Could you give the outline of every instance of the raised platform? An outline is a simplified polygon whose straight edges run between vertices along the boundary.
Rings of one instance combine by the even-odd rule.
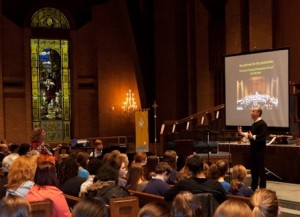
[[[278,144],[274,145],[268,145],[266,152],[266,168],[282,178],[284,182],[295,183],[300,183],[300,174],[298,168],[300,164],[300,146],[294,144],[290,145],[285,144],[283,145]],[[232,166],[239,164],[243,164],[246,168],[250,168],[250,148],[249,144],[225,143],[219,143],[218,150],[224,152],[230,152],[232,157],[231,158]],[[275,180],[279,180],[275,177],[274,178]]]

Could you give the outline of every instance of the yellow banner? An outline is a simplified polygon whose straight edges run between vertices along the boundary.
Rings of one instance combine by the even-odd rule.
[[[149,150],[149,140],[148,121],[148,111],[139,111],[135,112],[135,119],[136,137],[136,152],[148,152]]]

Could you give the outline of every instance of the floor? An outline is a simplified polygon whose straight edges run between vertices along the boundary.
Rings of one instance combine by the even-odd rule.
[[[267,188],[276,191],[277,196],[279,200],[281,215],[280,213],[280,217],[293,217],[300,216],[300,184],[294,184],[281,182],[273,181],[267,181]]]

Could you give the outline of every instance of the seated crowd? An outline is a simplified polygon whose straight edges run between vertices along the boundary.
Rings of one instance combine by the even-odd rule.
[[[254,192],[245,183],[247,171],[243,165],[233,166],[231,182],[224,181],[229,168],[226,161],[220,160],[208,166],[204,164],[200,156],[195,154],[188,157],[185,164],[181,169],[177,168],[177,155],[175,151],[167,150],[161,159],[157,157],[157,165],[151,172],[147,166],[147,153],[136,153],[131,161],[127,155],[116,150],[106,153],[102,152],[103,146],[101,141],[97,140],[96,153],[90,154],[83,152],[71,152],[67,155],[52,156],[46,151],[30,150],[30,144],[10,144],[2,162],[2,173],[0,179],[0,216],[30,216],[30,203],[36,201],[51,200],[53,205],[53,216],[57,217],[72,216],[76,217],[109,216],[109,206],[111,198],[124,198],[132,196],[134,191],[161,196],[162,201],[158,202],[151,201],[147,204],[141,207],[137,216],[142,217],[154,217],[158,216],[167,217],[177,217],[181,216],[192,217],[212,216],[216,217],[227,216],[279,216],[278,200],[274,191],[267,189],[260,189]],[[228,195],[236,195],[249,198],[249,204],[236,200],[228,199]],[[70,207],[66,199],[66,194],[78,198],[78,202],[74,207]]]

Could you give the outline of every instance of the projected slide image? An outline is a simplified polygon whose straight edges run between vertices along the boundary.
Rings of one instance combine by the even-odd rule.
[[[259,107],[265,110],[273,110],[278,108],[278,97],[279,77],[272,77],[275,75],[271,72],[274,70],[273,60],[268,60],[266,61],[249,63],[243,64],[239,64],[239,73],[236,75],[240,78],[236,82],[236,100],[237,110],[252,110],[253,107]]]
[[[225,57],[225,99],[226,125],[231,126],[244,125],[249,124],[250,111],[255,107],[260,107],[263,111],[263,116],[268,125],[274,127],[289,127],[289,83],[288,79],[289,69],[289,54],[288,49],[282,49],[278,50],[274,50],[235,55]]]

